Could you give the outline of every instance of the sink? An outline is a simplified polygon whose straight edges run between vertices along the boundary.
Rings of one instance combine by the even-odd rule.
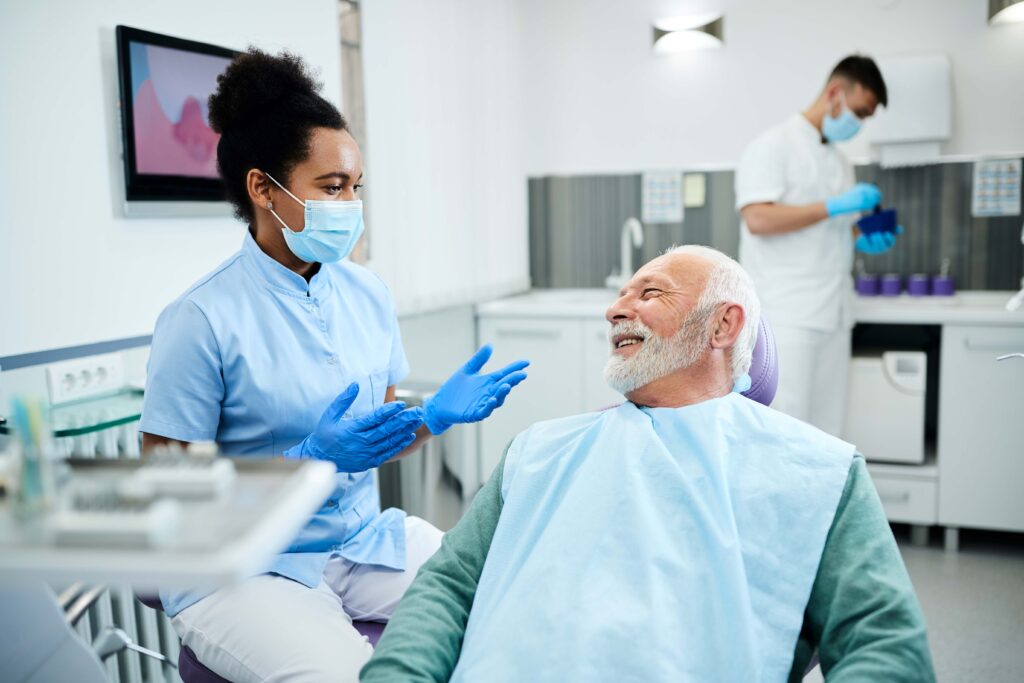
[[[604,288],[562,288],[558,289],[536,289],[523,294],[478,305],[477,311],[484,314],[514,316],[569,317],[595,319],[603,319],[606,310],[617,298],[617,292]]]

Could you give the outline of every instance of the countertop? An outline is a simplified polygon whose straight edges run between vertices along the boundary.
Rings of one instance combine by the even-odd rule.
[[[1024,308],[1009,313],[1004,306],[1014,293],[1010,291],[964,291],[949,297],[912,297],[906,294],[895,297],[866,297],[854,296],[854,318],[856,322],[902,324],[993,325],[1024,326]],[[614,300],[615,294],[611,289],[541,289],[477,305],[477,315],[484,317],[524,318],[565,318],[602,319],[607,308]]]
[[[866,323],[969,325],[995,325],[1024,326],[1024,308],[1011,312],[1006,310],[1005,305],[1015,293],[1010,291],[964,291],[949,297],[915,297],[904,294],[897,297],[870,297],[854,296],[854,321]]]

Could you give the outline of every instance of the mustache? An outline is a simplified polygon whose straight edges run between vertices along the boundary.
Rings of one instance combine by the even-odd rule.
[[[654,335],[653,331],[648,327],[639,321],[621,321],[611,325],[608,331],[607,338],[611,343],[616,335],[633,335],[648,338]]]

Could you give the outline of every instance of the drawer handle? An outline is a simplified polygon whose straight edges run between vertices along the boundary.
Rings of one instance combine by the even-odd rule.
[[[910,492],[905,491],[899,494],[880,494],[880,498],[882,502],[895,503],[905,503],[909,501],[910,497]]]
[[[964,344],[967,349],[973,351],[996,352],[1001,351],[1005,353],[1011,353],[1019,350],[1020,344],[1015,344],[1011,342],[987,341],[976,341],[968,338],[964,340]]]
[[[561,333],[557,331],[547,330],[504,329],[500,328],[496,330],[496,335],[500,337],[534,338],[541,339],[557,339],[561,337]]]

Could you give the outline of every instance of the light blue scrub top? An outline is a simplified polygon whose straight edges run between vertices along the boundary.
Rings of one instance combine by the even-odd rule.
[[[386,285],[371,271],[347,261],[324,265],[309,282],[265,254],[247,232],[242,249],[173,302],[160,314],[153,337],[140,431],[188,442],[215,440],[226,455],[279,455],[313,431],[325,407],[352,382],[359,382],[360,390],[350,414],[363,415],[384,404],[386,388],[406,378],[409,368],[400,337],[394,305]],[[382,513],[372,472],[336,474],[336,490],[285,551],[266,570],[315,588],[319,582],[326,562],[334,552],[355,563],[379,565],[397,570],[405,569],[404,512],[393,508]],[[172,616],[203,597],[206,593],[162,594],[165,610]]]

